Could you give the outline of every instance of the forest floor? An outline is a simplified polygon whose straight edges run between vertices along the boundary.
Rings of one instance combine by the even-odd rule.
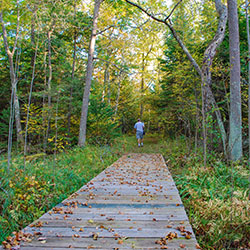
[[[163,140],[156,135],[146,135],[143,148],[138,148],[134,136],[124,136],[119,138],[110,146],[100,147],[88,145],[83,149],[77,147],[54,156],[34,158],[27,162],[24,170],[22,157],[14,157],[11,169],[7,172],[7,163],[2,155],[0,159],[0,241],[5,240],[13,231],[17,231],[26,226],[67,197],[93,178],[125,153],[161,153],[165,159],[179,190],[184,205],[197,239],[202,249],[250,249],[250,203],[247,197],[249,168],[247,161],[231,164],[224,162],[219,155],[209,154],[208,165],[206,169],[202,166],[202,156],[200,152],[195,153],[191,150],[189,142],[183,138]]]

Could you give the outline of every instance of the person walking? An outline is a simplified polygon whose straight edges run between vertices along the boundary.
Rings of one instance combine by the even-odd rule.
[[[138,147],[143,147],[143,137],[144,123],[142,122],[141,121],[139,118],[137,123],[135,123],[134,128],[136,132],[136,136],[138,143]]]

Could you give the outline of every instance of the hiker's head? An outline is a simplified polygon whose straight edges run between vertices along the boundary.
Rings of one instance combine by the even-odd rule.
[[[138,122],[140,122],[140,119],[138,119]]]

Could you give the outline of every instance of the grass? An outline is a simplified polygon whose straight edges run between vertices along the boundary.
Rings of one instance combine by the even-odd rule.
[[[76,191],[86,183],[93,178],[120,157],[123,150],[122,144],[117,144],[112,147],[98,147],[89,145],[82,149],[77,147],[69,151],[57,155],[56,161],[53,156],[48,156],[44,159],[43,157],[34,159],[26,164],[25,171],[23,164],[23,159],[20,155],[14,158],[9,173],[7,170],[7,163],[3,157],[0,160],[0,243],[13,232],[19,230],[32,222],[71,194]]]
[[[203,165],[202,152],[193,153],[187,146],[185,138],[179,138],[175,140],[163,140],[155,136],[152,137],[146,137],[145,143],[143,148],[132,147],[130,152],[157,153],[161,153],[165,159],[176,183],[191,224],[194,230],[197,239],[202,249],[222,250],[225,249],[250,249],[250,202],[248,198],[249,186],[249,166],[245,160],[232,164],[228,164],[224,162],[221,156],[215,153],[209,155],[208,167],[205,169]],[[131,144],[135,144],[130,137]]]
[[[97,147],[89,145],[82,149],[76,147],[69,151],[58,155],[55,162],[52,157],[31,160],[26,166],[25,172],[23,166],[23,161],[19,156],[14,160],[9,175],[6,170],[6,162],[2,162],[0,166],[0,241],[5,239],[10,233],[24,227],[39,217],[46,211],[51,208],[74,192],[125,153],[161,153],[165,158],[178,188],[191,223],[199,243],[203,249],[248,249],[250,240],[250,203],[247,197],[249,168],[246,162],[236,163],[229,166],[222,160],[220,155],[209,155],[209,163],[205,170],[202,164],[202,153],[192,153],[183,137],[175,140],[164,140],[156,135],[146,135],[143,148],[138,148],[134,136],[119,137],[111,147]]]

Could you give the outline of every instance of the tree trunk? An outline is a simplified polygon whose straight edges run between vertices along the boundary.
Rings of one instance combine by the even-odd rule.
[[[84,90],[82,106],[81,117],[80,121],[79,138],[78,144],[81,148],[85,145],[86,137],[86,129],[87,121],[88,109],[89,99],[91,84],[93,68],[93,61],[95,45],[97,29],[97,24],[100,6],[103,0],[95,0],[93,23],[92,31],[90,40],[88,56],[87,68],[85,86]]]
[[[238,22],[237,1],[235,0],[228,0],[229,25],[229,38],[230,60],[230,124],[229,147],[229,152],[231,160],[235,161],[240,159],[242,156],[242,131],[241,127],[242,123],[241,108],[241,98],[240,75],[240,59],[239,36],[239,26]]]
[[[72,69],[71,78],[72,80],[70,90],[69,110],[68,113],[68,136],[70,139],[71,125],[71,117],[72,111],[71,113],[72,107],[73,89],[74,79],[75,71],[76,53],[76,48],[77,32],[75,28],[74,30],[74,37],[73,54],[73,58]],[[74,19],[75,21],[76,11],[76,1],[74,4]]]
[[[122,72],[119,73],[118,81],[118,85],[117,96],[116,100],[115,111],[114,116],[116,116],[118,111],[119,102],[120,96],[121,82],[122,81],[121,76]]]
[[[145,66],[145,61],[144,52],[142,55],[142,68],[141,83],[141,97],[140,112],[140,119],[143,120],[143,110],[144,108],[143,103],[144,87],[144,82]]]
[[[103,87],[102,102],[106,101],[105,100],[106,89],[108,86],[108,102],[110,105],[110,89],[109,84],[110,86],[109,77],[109,62],[106,62],[106,65],[104,73],[104,82]]]
[[[18,80],[15,73],[15,69],[13,59],[14,55],[16,51],[16,47],[18,39],[19,33],[19,18],[20,20],[19,11],[19,1],[17,1],[17,6],[18,10],[17,17],[17,24],[15,41],[13,47],[12,51],[10,51],[10,50],[7,38],[7,32],[4,24],[3,17],[3,13],[1,10],[0,15],[0,20],[2,27],[2,33],[4,44],[5,50],[8,57],[10,70],[10,75],[11,83],[13,94],[13,101],[15,117],[17,134],[17,141],[23,144],[24,140],[23,139],[21,123],[20,111],[18,95],[17,94],[17,84]]]
[[[52,104],[51,90],[52,72],[51,54],[51,38],[52,32],[51,30],[47,32],[48,44],[48,62],[49,72],[49,76],[47,84],[48,88],[48,119],[46,135],[46,144],[49,137],[50,125],[51,114]]]
[[[250,39],[249,24],[248,7],[249,3],[248,0],[246,0],[246,28],[247,32],[248,50],[248,145],[248,154],[249,152],[248,159],[248,164],[250,164],[250,60],[249,62],[250,54]],[[249,177],[249,189],[250,191],[250,175]],[[250,199],[250,193],[249,191],[248,197],[249,201]]]
[[[45,45],[44,58],[44,82],[43,99],[43,110],[42,114],[43,118],[43,122],[45,125],[46,120],[45,103],[46,98],[45,93],[47,85],[47,56],[46,47]],[[46,125],[43,131],[43,148],[45,154],[47,146],[46,136]]]
[[[202,99],[203,119],[203,136],[206,137],[206,126],[205,122],[206,118],[206,112],[209,103],[211,105],[215,108],[215,112],[222,139],[224,150],[225,152],[226,144],[226,134],[223,122],[220,111],[218,108],[210,87],[211,83],[211,74],[210,70],[212,65],[212,61],[215,55],[216,50],[224,38],[225,31],[227,19],[227,9],[221,2],[221,0],[215,0],[216,9],[219,15],[219,21],[217,31],[212,41],[206,50],[204,56],[202,71],[196,60],[192,56],[187,48],[181,39],[176,32],[172,25],[168,20],[170,18],[170,14],[166,19],[160,19],[147,11],[137,4],[129,0],[124,0],[128,3],[138,8],[151,18],[161,23],[164,23],[170,30],[172,34],[195,69],[201,78]],[[206,152],[204,152],[204,165],[206,165]],[[204,138],[204,150],[206,150],[206,138]],[[178,6],[176,5],[173,10]]]
[[[34,80],[35,78],[35,72],[36,60],[38,47],[38,43],[37,43],[33,60],[34,60],[33,62],[32,77],[31,81],[29,97],[28,102],[27,114],[26,119],[25,135],[24,144],[24,168],[25,166],[27,150],[27,138],[28,132],[29,118],[29,114],[31,102],[32,93]]]

